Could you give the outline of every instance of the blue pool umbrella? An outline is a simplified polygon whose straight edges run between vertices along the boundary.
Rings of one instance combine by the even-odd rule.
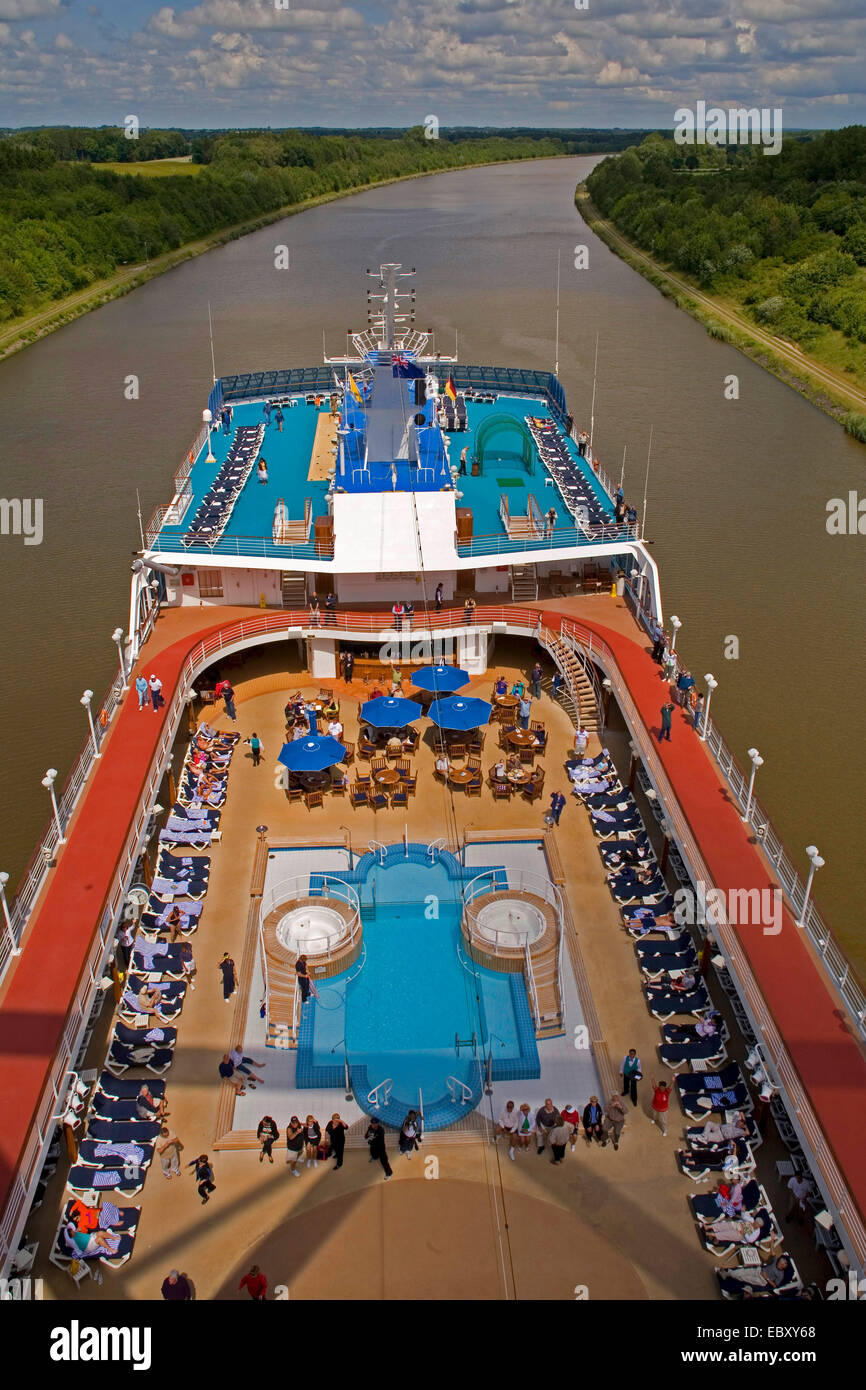
[[[298,772],[322,771],[342,761],[346,752],[345,747],[336,739],[328,735],[317,735],[302,738],[283,745],[278,760],[291,771]]]
[[[436,700],[430,705],[429,716],[438,727],[451,730],[464,731],[472,730],[489,721],[492,708],[490,702],[474,697],[454,697],[444,700]]]
[[[468,684],[470,677],[468,673],[451,665],[439,664],[420,668],[412,677],[412,684],[420,689],[438,694],[449,694]]]
[[[379,697],[364,703],[361,708],[361,719],[376,728],[401,728],[418,719],[423,711],[420,703],[401,697]]]

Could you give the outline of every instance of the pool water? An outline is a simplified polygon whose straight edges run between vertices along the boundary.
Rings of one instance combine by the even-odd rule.
[[[393,1083],[393,1096],[413,1105],[421,1088],[427,1102],[446,1095],[449,1076],[479,1088],[478,1060],[486,1057],[490,1043],[495,1061],[518,1060],[522,1052],[509,975],[476,967],[462,951],[460,885],[449,878],[443,865],[398,864],[372,870],[362,890],[361,907],[366,955],[364,965],[320,984],[315,1019],[312,1062],[323,1067],[342,1060],[344,1049],[352,1068],[365,1064],[370,1090],[386,1079]],[[454,1039],[469,1040],[476,1035],[477,1055],[470,1046],[457,1050]]]

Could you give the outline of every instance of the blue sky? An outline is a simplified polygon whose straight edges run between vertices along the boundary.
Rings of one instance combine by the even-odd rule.
[[[705,0],[663,0],[658,6],[634,0],[590,0],[579,10],[573,0],[391,0],[390,4],[329,0],[238,0],[95,0],[0,0],[0,125],[65,124],[120,124],[129,113],[151,126],[409,125],[436,114],[442,126],[461,124],[573,126],[672,126],[674,109],[696,102],[782,107],[785,126],[835,127],[866,120],[866,3],[862,0],[735,0],[727,6]]]

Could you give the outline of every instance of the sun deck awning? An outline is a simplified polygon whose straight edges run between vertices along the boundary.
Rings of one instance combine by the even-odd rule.
[[[453,569],[456,561],[455,536],[456,529],[455,494],[449,491],[438,493],[372,493],[336,494],[333,499],[335,546],[333,568],[337,571],[352,571],[373,573],[418,571],[421,567],[430,571]]]

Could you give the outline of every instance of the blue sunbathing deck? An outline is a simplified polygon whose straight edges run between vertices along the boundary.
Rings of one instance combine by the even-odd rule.
[[[263,537],[272,541],[274,511],[281,497],[285,502],[290,520],[302,520],[306,498],[311,498],[314,517],[327,514],[327,482],[309,482],[308,475],[319,413],[327,413],[327,404],[321,412],[313,405],[302,403],[292,407],[283,406],[283,430],[280,434],[274,419],[266,431],[261,451],[268,464],[268,482],[264,485],[257,480],[255,467],[237,500],[223,535],[223,539]],[[264,421],[263,402],[235,405],[231,436],[225,436],[220,428],[212,430],[212,445],[216,463],[206,464],[207,444],[199,453],[190,475],[193,497],[180,526],[164,526],[160,532],[163,542],[184,535],[227,455],[235,429],[239,426],[256,426]]]
[[[482,475],[458,477],[458,506],[472,508],[474,537],[506,536],[500,516],[500,498],[505,494],[512,516],[527,514],[530,493],[544,515],[553,507],[562,544],[574,533],[574,522],[534,445],[531,472],[523,462],[517,422],[523,423],[527,415],[555,420],[546,404],[536,398],[501,396],[493,404],[467,400],[467,430],[449,433],[451,465],[458,466],[462,449],[468,446],[471,460],[478,428],[492,416],[512,416],[516,430],[499,433],[486,448]],[[282,433],[274,421],[267,427],[261,451],[268,464],[268,483],[259,483],[254,467],[237,500],[214,551],[236,551],[238,542],[245,542],[240,553],[258,553],[253,541],[262,545],[261,553],[279,556],[281,548],[272,541],[274,511],[280,498],[285,501],[290,521],[302,520],[306,499],[311,499],[313,517],[327,515],[327,482],[307,480],[319,413],[328,411],[302,402],[285,407]],[[237,426],[256,426],[264,420],[263,401],[235,404],[231,435],[225,436],[220,426],[212,431],[213,464],[206,463],[207,445],[203,446],[189,475],[193,496],[180,525],[163,525],[160,534],[160,547],[184,549],[181,542],[228,453]],[[612,521],[612,504],[587,463],[579,457],[575,443],[558,427],[558,432],[587,487]],[[305,546],[294,545],[294,553],[315,552],[312,540]],[[193,549],[212,554],[210,546],[200,539]]]
[[[501,494],[506,495],[511,515],[524,515],[527,511],[531,492],[543,514],[555,507],[557,527],[573,527],[573,517],[566,507],[556,486],[547,482],[551,475],[534,448],[533,453],[533,473],[527,472],[521,453],[521,437],[516,427],[512,435],[507,432],[498,435],[485,450],[484,472],[478,477],[458,476],[458,490],[464,494],[457,506],[472,508],[474,536],[496,535],[504,530],[499,513]],[[451,464],[458,466],[463,448],[469,446],[468,459],[472,459],[477,431],[484,419],[496,415],[509,415],[524,424],[526,416],[555,420],[547,405],[528,398],[502,396],[493,404],[480,404],[467,399],[467,430],[449,433]],[[558,433],[591,493],[596,497],[608,517],[613,521],[613,506],[587,462],[579,457],[576,444],[559,428]]]

